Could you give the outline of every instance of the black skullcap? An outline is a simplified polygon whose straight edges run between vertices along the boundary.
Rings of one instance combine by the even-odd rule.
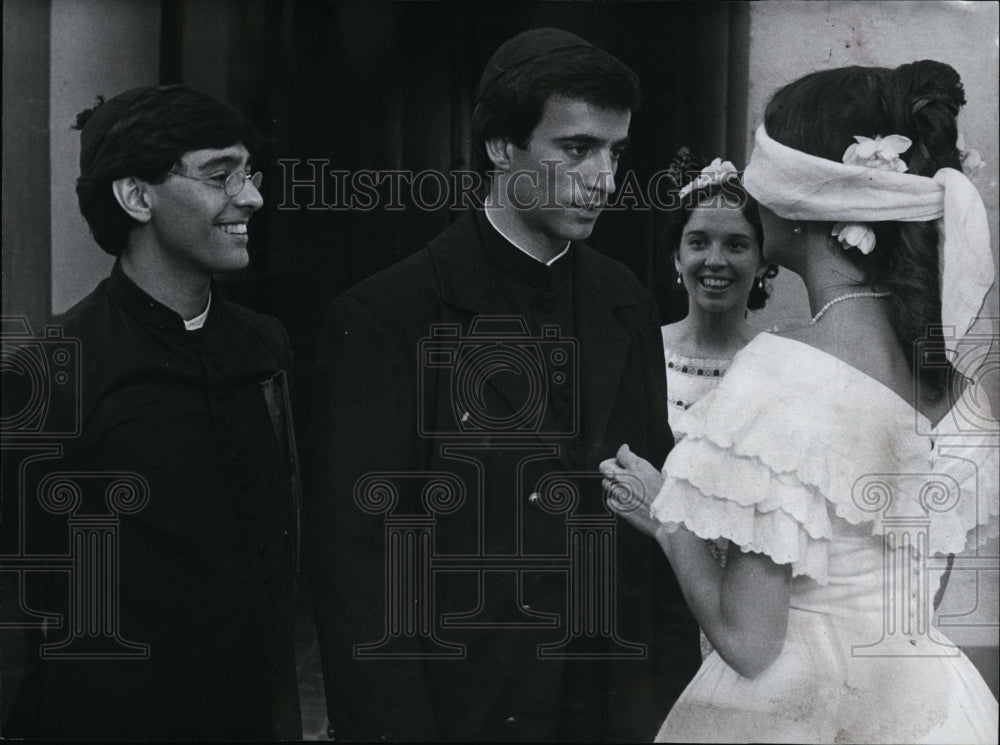
[[[562,49],[586,47],[594,47],[591,43],[569,32],[555,28],[539,28],[523,32],[513,37],[500,46],[490,58],[481,77],[477,91],[477,99],[481,97],[498,78],[509,70],[527,61],[541,57]]]
[[[119,120],[127,109],[139,98],[152,91],[166,91],[183,88],[178,85],[168,85],[159,87],[147,86],[134,88],[120,94],[96,107],[84,124],[81,130],[80,175],[86,175],[94,165],[97,156],[108,133]]]

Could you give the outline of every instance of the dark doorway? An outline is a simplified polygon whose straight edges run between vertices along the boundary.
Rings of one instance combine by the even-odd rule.
[[[259,162],[265,173],[265,209],[255,219],[251,271],[227,282],[227,291],[234,299],[281,318],[293,339],[300,371],[311,364],[313,344],[330,301],[351,286],[422,247],[460,213],[450,199],[438,199],[441,176],[394,184],[385,171],[452,175],[474,167],[470,123],[474,91],[485,61],[506,38],[531,27],[556,26],[573,32],[614,53],[641,76],[645,99],[631,126],[632,145],[618,172],[631,172],[634,185],[644,191],[654,173],[666,167],[682,144],[708,159],[722,154],[740,165],[744,159],[747,39],[746,3],[567,3],[253,2],[165,0],[162,73],[165,82],[181,81],[202,59],[216,65],[220,53],[190,39],[200,24],[224,25],[217,42],[227,46],[227,69],[220,71],[228,99],[251,116],[266,138]],[[641,196],[602,216],[589,243],[627,265],[657,295],[664,321],[677,318],[685,311],[656,280],[673,270],[656,249],[663,211],[643,206]]]

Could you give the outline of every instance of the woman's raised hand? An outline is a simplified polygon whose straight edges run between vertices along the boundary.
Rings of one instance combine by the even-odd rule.
[[[650,516],[650,506],[662,487],[663,478],[659,470],[647,461],[631,451],[626,443],[619,448],[616,457],[601,462],[599,468],[604,477],[602,483],[607,494],[607,503],[610,508],[622,516],[638,529],[652,537],[656,537],[659,529],[664,526]]]

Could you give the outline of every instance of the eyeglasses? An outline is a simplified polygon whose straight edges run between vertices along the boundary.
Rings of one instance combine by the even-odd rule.
[[[260,189],[263,178],[262,172],[248,174],[240,169],[231,173],[223,180],[221,176],[209,178],[196,177],[171,171],[167,174],[205,183],[224,190],[225,194],[231,198],[236,196],[242,192],[247,181],[251,182],[256,189]]]

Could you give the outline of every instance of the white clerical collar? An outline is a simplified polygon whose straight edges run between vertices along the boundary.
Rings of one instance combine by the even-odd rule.
[[[190,331],[201,329],[204,325],[208,316],[211,304],[211,294],[210,292],[206,306],[203,312],[189,320],[184,320],[185,330]]]
[[[527,255],[534,260],[547,266],[551,266],[568,252],[570,247],[570,241],[567,241],[566,245],[562,251],[549,260],[544,262],[540,260],[528,251],[519,245],[502,230],[493,220],[488,209],[483,209],[487,219],[494,229],[518,250]]]

